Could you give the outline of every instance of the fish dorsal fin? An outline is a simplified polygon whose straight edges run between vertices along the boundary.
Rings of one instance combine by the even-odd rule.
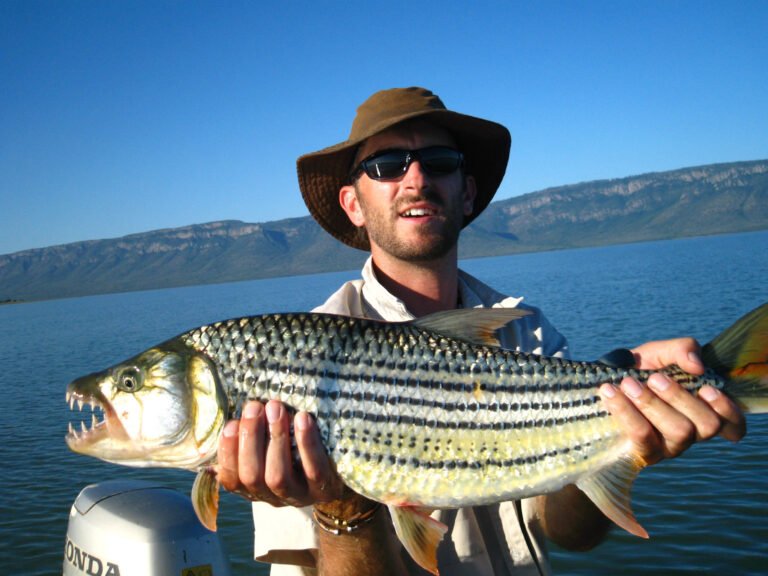
[[[446,525],[432,518],[426,510],[417,507],[390,505],[388,507],[396,533],[400,541],[417,564],[434,575],[438,575],[437,560],[437,548],[448,529]]]
[[[513,321],[531,314],[526,310],[511,308],[466,308],[439,312],[414,320],[412,324],[422,329],[478,345],[501,346],[495,332]]]
[[[631,490],[633,482],[645,464],[641,457],[632,454],[623,456],[613,464],[594,473],[578,480],[576,484],[605,515],[615,523],[629,532],[639,537],[648,538],[648,534],[635,518],[631,508]]]

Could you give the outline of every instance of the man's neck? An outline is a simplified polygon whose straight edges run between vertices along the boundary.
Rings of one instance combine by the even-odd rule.
[[[454,249],[452,254],[435,261],[423,262],[408,262],[392,258],[382,254],[373,253],[373,265],[378,281],[391,293],[403,301],[410,312],[419,317],[432,313],[456,308],[459,296],[457,255]]]

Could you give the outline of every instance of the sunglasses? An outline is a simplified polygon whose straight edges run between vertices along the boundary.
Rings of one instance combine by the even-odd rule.
[[[442,146],[434,146],[415,150],[394,149],[376,152],[360,162],[352,171],[350,177],[353,183],[363,171],[373,180],[389,180],[396,179],[405,174],[413,161],[417,160],[425,173],[431,176],[442,176],[451,174],[460,168],[463,162],[463,154],[453,148]]]

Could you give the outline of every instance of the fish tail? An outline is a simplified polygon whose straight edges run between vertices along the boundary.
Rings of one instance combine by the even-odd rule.
[[[747,314],[702,348],[702,359],[704,364],[726,380],[725,392],[736,401],[745,412],[754,413],[768,413],[768,302]]]

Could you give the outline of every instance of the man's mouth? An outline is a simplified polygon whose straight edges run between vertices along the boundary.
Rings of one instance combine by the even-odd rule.
[[[425,217],[434,216],[437,214],[437,210],[426,208],[412,208],[407,210],[401,214],[402,217],[409,218]]]

